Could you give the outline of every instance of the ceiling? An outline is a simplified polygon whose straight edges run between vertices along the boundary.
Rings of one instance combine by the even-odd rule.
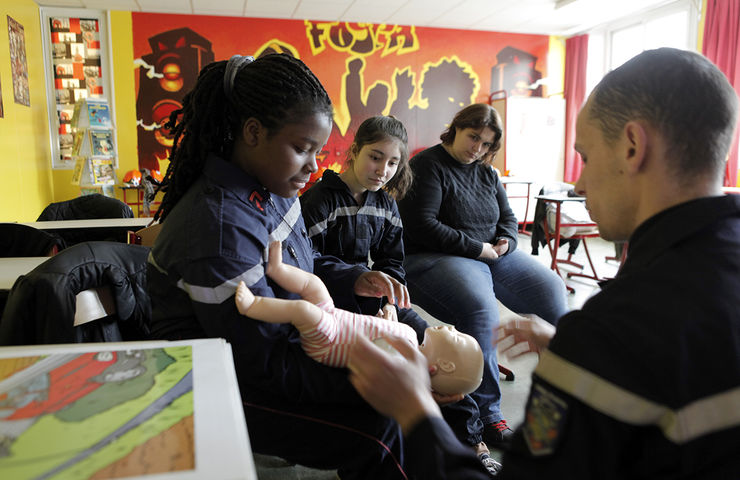
[[[144,12],[274,18],[287,19],[362,22],[446,28],[570,36],[587,30],[604,23],[635,15],[660,5],[674,3],[678,0],[308,0],[35,0],[41,6],[67,7]]]

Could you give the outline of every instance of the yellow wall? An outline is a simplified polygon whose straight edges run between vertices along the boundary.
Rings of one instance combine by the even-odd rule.
[[[548,78],[549,82],[547,86],[547,92],[548,96],[557,96],[562,97],[564,93],[565,50],[565,42],[566,38],[561,36],[549,36],[549,42],[548,65]]]
[[[110,27],[113,51],[112,62],[114,73],[115,103],[115,121],[118,144],[119,166],[117,172],[119,181],[121,181],[125,173],[130,170],[138,170],[136,115],[136,105],[135,76],[137,72],[134,65],[132,21],[130,12],[110,12]]]
[[[39,8],[32,0],[18,0],[11,6],[4,6],[0,12],[3,23],[0,33],[0,82],[5,116],[0,121],[0,222],[19,221],[34,221],[46,205],[52,202],[70,199],[79,195],[79,187],[70,184],[72,170],[52,170],[49,128]],[[119,165],[117,172],[120,181],[126,171],[138,168],[136,149],[136,125],[131,12],[110,12],[109,30],[111,34],[114,91],[115,125],[117,130]],[[31,108],[14,103],[8,37],[7,32],[6,14],[10,16],[24,27],[31,99]],[[121,192],[117,189],[116,195],[121,198]]]
[[[13,2],[4,2],[0,15],[0,81],[5,118],[0,118],[0,200],[0,221],[31,221],[36,219],[41,211],[53,199],[50,166],[49,124],[42,56],[41,30],[38,6],[31,0],[17,0]],[[24,27],[30,98],[30,107],[15,103],[14,99],[7,28],[7,16],[11,17]]]

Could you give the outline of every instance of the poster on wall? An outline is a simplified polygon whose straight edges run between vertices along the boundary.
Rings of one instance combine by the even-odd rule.
[[[63,16],[50,16],[48,20],[53,72],[53,82],[58,130],[59,160],[63,163],[74,163],[73,153],[74,141],[72,129],[72,120],[75,104],[81,100],[102,97],[105,93],[102,81],[103,70],[101,60],[100,22],[97,18],[68,17]]]
[[[181,108],[184,95],[194,87],[199,70],[212,61],[226,60],[236,53],[258,57],[273,53],[284,53],[301,59],[319,78],[331,98],[334,108],[333,128],[328,142],[318,157],[319,171],[312,177],[312,181],[326,169],[338,170],[342,168],[356,129],[369,115],[394,115],[403,122],[408,132],[410,152],[439,143],[439,137],[456,112],[470,103],[487,102],[491,92],[505,90],[511,96],[546,96],[539,84],[547,74],[546,64],[550,38],[546,36],[366,23],[334,22],[159,14],[133,12],[132,19],[137,96],[136,106],[139,167],[162,171],[161,162],[167,160],[174,139],[164,126],[171,112]]]
[[[7,15],[10,55],[14,97],[15,103],[27,106],[30,106],[30,96],[28,78],[28,70],[26,56],[26,52],[24,30],[23,26]]]

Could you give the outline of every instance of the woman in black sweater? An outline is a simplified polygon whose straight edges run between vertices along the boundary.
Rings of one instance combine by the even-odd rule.
[[[485,428],[483,440],[490,446],[501,446],[511,432],[501,414],[496,349],[492,345],[492,333],[499,323],[498,300],[514,312],[535,314],[554,324],[567,310],[565,285],[557,275],[524,252],[517,250],[517,220],[508,203],[506,192],[491,164],[501,144],[503,132],[499,114],[488,104],[473,104],[458,112],[447,129],[441,136],[442,143],[420,152],[409,162],[415,178],[412,189],[399,203],[404,230],[406,280],[413,301],[432,315],[454,325],[459,330],[476,337],[484,353],[484,379],[478,390],[471,395],[478,405]]]

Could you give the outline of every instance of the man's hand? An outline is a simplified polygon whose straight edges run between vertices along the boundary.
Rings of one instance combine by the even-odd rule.
[[[351,373],[349,379],[361,396],[381,414],[394,418],[400,425],[404,433],[408,434],[419,421],[428,416],[442,416],[439,407],[432,396],[427,361],[420,351],[403,338],[387,336],[383,338],[400,354],[390,353],[373,344],[365,337],[360,335],[350,351],[348,366]]]
[[[394,278],[382,272],[373,270],[363,273],[358,277],[354,286],[354,293],[359,296],[372,297],[387,297],[389,303],[397,305],[400,308],[410,308],[410,300],[408,291],[405,285]]]
[[[505,354],[510,358],[515,358],[526,353],[533,352],[538,354],[549,345],[549,343],[555,333],[556,327],[535,315],[529,314],[501,324],[494,334],[493,344],[498,346],[499,353]]]

